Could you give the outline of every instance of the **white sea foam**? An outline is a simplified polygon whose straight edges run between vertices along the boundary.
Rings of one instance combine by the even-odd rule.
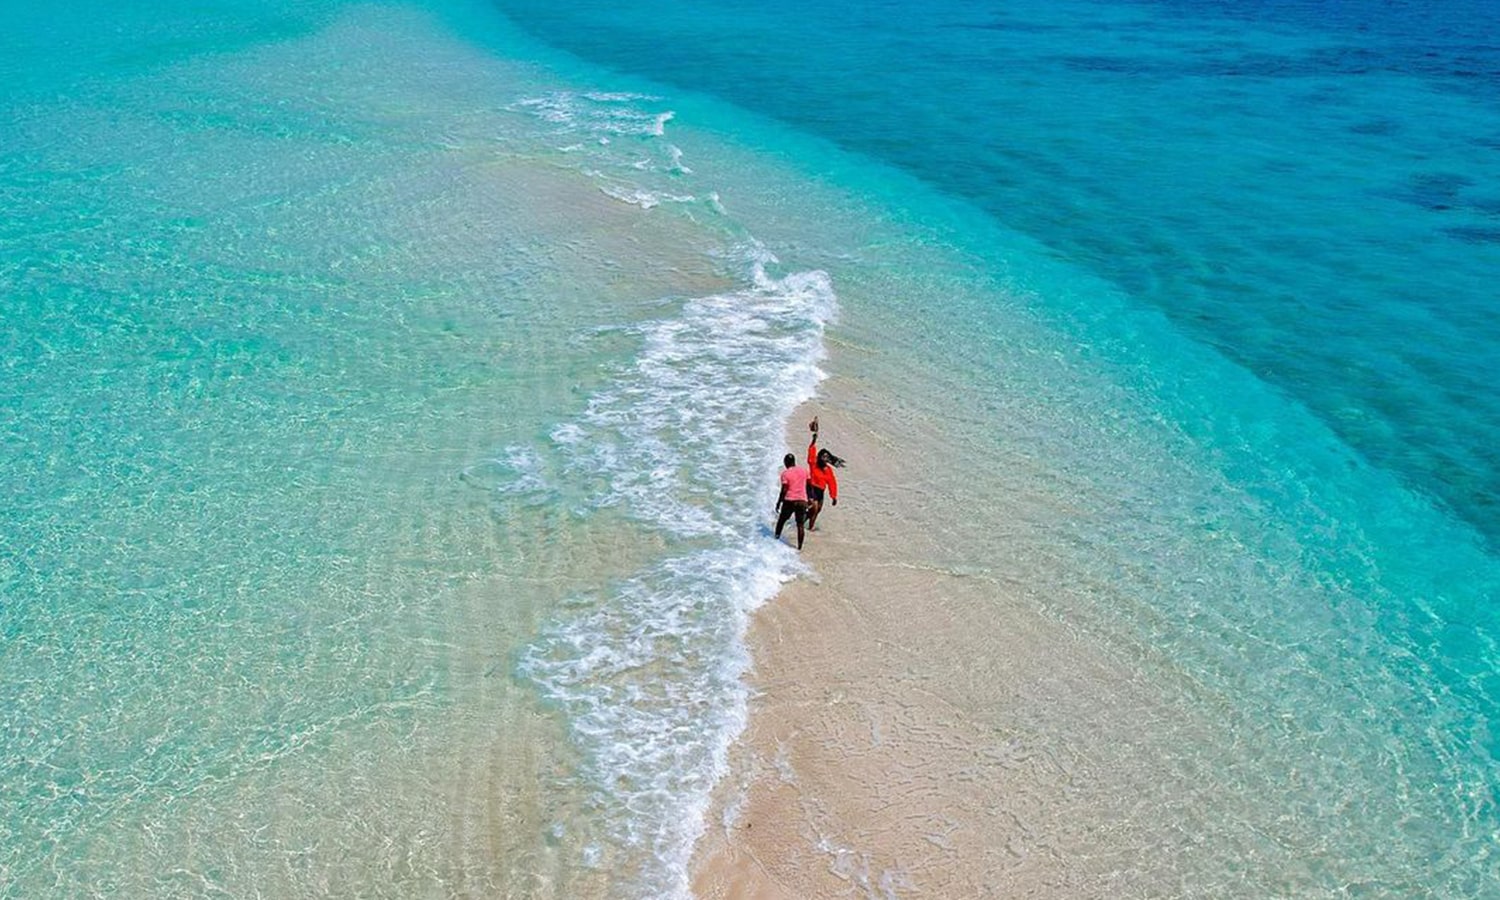
[[[688,864],[715,781],[726,771],[728,747],[744,725],[747,696],[740,679],[749,664],[742,638],[748,614],[777,591],[780,583],[804,571],[796,552],[765,534],[785,420],[821,379],[822,334],[836,307],[828,277],[819,271],[769,275],[775,257],[753,243],[741,249],[747,284],[743,289],[690,299],[677,315],[638,325],[641,353],[611,383],[591,397],[582,415],[553,429],[551,440],[566,469],[604,479],[595,504],[615,507],[666,536],[677,550],[618,584],[571,607],[577,615],[554,624],[524,653],[519,670],[564,712],[585,761],[579,777],[603,818],[609,846],[595,851],[641,897],[689,897]]]
[[[542,97],[523,99],[507,108],[528,112],[565,130],[580,128],[596,132],[605,132],[622,135],[638,135],[661,136],[665,134],[665,125],[675,116],[671,110],[644,110],[640,104],[653,102],[659,99],[647,95],[555,92]]]
[[[542,460],[534,450],[522,447],[509,447],[499,456],[482,460],[467,467],[460,473],[461,479],[474,486],[501,495],[513,495],[536,501],[550,501],[556,493],[545,476]]]
[[[511,111],[527,114],[550,126],[547,134],[563,136],[570,141],[559,150],[582,158],[584,170],[599,178],[628,179],[646,195],[680,196],[679,192],[666,190],[667,185],[693,172],[683,163],[684,153],[680,147],[663,139],[675,112],[661,108],[660,98],[640,94],[555,92],[543,96],[523,99],[508,107]],[[602,189],[614,196],[625,189],[612,185]],[[660,200],[650,201],[646,208],[656,205]]]
[[[584,98],[601,103],[630,103],[640,101],[655,101],[661,99],[653,95],[629,92],[612,92],[588,91],[581,94]]]
[[[754,240],[740,239],[726,251],[724,263],[743,280],[743,288],[673,303],[676,313],[626,329],[641,341],[638,355],[590,398],[582,414],[553,428],[545,453],[569,484],[585,488],[580,514],[609,507],[660,533],[670,551],[611,587],[569,603],[570,617],[553,623],[521,657],[519,672],[564,713],[584,761],[577,777],[604,827],[601,842],[577,849],[587,864],[605,866],[625,881],[618,890],[652,898],[689,896],[687,867],[715,781],[726,771],[728,747],[744,725],[747,698],[740,679],[749,663],[742,638],[749,612],[774,594],[783,581],[806,571],[795,552],[766,534],[788,415],[811,395],[822,375],[823,333],[837,306],[830,282],[824,272],[779,273],[776,257]],[[556,93],[515,104],[557,134],[569,135],[567,162],[614,199],[650,210],[664,203],[697,203],[723,214],[717,194],[697,187],[679,147],[662,139],[674,115],[656,98],[632,94]],[[526,496],[530,468],[510,464],[515,482],[504,490]],[[507,461],[530,458],[518,451],[504,456]]]
[[[654,208],[664,202],[675,203],[690,203],[696,200],[695,196],[655,192],[643,188],[605,183],[599,186],[600,191],[614,199],[646,209]]]

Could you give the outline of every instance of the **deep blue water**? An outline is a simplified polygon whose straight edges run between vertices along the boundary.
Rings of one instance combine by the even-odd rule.
[[[1494,3],[1268,2],[880,2],[850,4],[828,0],[761,6],[711,0],[688,9],[662,2],[496,0],[501,10],[544,39],[594,61],[684,89],[716,95],[899,167],[1039,240],[1068,262],[1089,269],[1311,410],[1360,454],[1475,529],[1491,547],[1500,534],[1500,328],[1493,317],[1500,248],[1500,6]],[[1087,303],[1043,297],[1059,318],[1090,318]]]

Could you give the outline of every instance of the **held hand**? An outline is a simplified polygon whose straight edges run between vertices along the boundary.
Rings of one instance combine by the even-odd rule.
[[[836,497],[832,497],[831,502],[833,506],[837,506],[838,504],[838,500]]]
[[[819,429],[818,417],[814,417],[814,418],[809,424],[809,430],[814,433],[817,433]]]

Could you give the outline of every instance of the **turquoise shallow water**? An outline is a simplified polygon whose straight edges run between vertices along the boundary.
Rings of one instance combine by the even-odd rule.
[[[1044,524],[1056,547],[965,535],[959,563],[1086,574],[1036,591],[1039,606],[1178,679],[1182,705],[1222,723],[1239,756],[1173,746],[1167,768],[1242,795],[1250,834],[1225,807],[1181,808],[1148,782],[1130,802],[1197,835],[1198,853],[1141,852],[1181,890],[1482,896],[1494,890],[1496,650],[1496,345],[1489,290],[1496,264],[1494,52],[1461,16],[1426,33],[1394,15],[1280,6],[1188,12],[1172,5],[947,6],[805,4],[746,18],[742,8],[499,4],[517,22],[582,59],[522,38],[488,5],[224,4],[82,15],[5,4],[0,165],[4,499],[0,513],[0,895],[381,895],[662,896],[681,894],[699,815],[744,715],[744,616],[801,568],[759,532],[785,415],[817,386],[825,333],[852,296],[850,329],[890,358],[889,381],[915,360],[976,405],[955,417],[966,441],[1026,448],[1069,474],[1045,489],[1119,506]]]

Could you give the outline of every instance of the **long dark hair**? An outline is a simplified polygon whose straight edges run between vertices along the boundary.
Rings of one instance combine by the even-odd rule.
[[[845,464],[845,460],[825,448],[820,448],[816,456],[820,462],[826,458],[827,464],[837,468],[842,468]]]

